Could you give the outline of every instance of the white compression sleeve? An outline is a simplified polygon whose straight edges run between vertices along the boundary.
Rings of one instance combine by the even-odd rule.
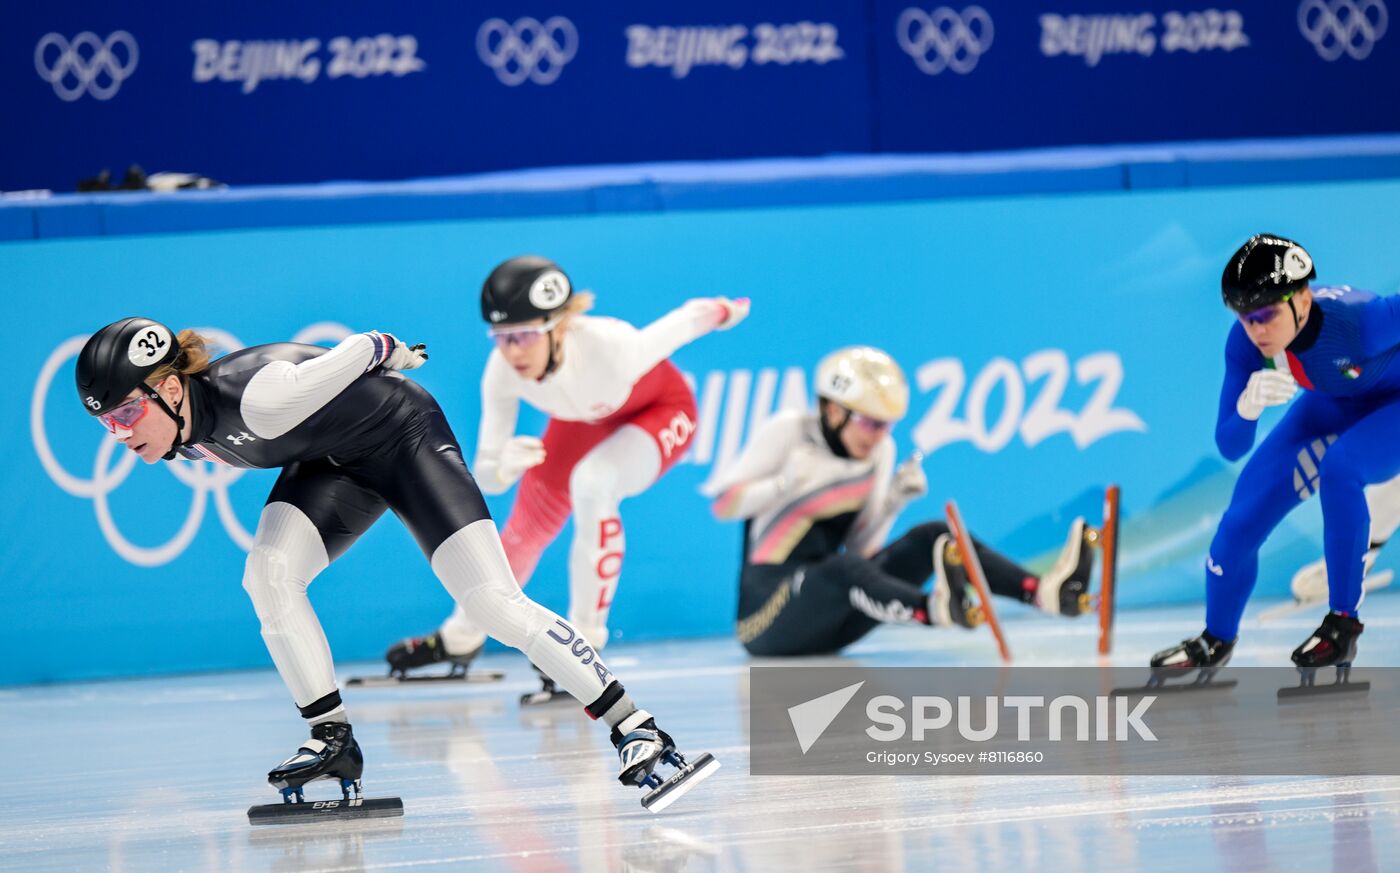
[[[484,643],[487,636],[486,632],[480,629],[467,615],[460,604],[456,604],[449,618],[437,629],[445,649],[449,655],[464,655],[471,652]]]
[[[627,424],[600,443],[581,459],[572,472],[570,480],[570,497],[574,514],[575,532],[570,554],[570,622],[599,649],[606,645],[608,636],[607,617],[620,575],[625,551],[625,540],[619,509],[620,500],[642,493],[657,480],[661,469],[661,455],[655,440],[642,428]]]
[[[493,521],[484,518],[457,531],[439,546],[430,559],[435,573],[469,618],[493,637],[523,652],[532,662],[585,706],[598,700],[613,677],[587,639],[557,615],[527,598],[515,582]]]
[[[513,433],[518,415],[519,398],[511,391],[514,377],[498,350],[493,350],[488,360],[481,382],[482,407],[476,453],[471,469],[483,494],[496,495],[506,492],[514,483],[502,482],[498,474],[500,454]]]
[[[274,439],[289,432],[327,404],[363,374],[384,362],[395,347],[393,340],[377,332],[353,334],[325,353],[297,364],[286,361],[274,361],[261,368],[248,383],[240,402],[240,412],[251,431],[262,439]]]
[[[278,671],[299,707],[305,707],[337,690],[330,649],[321,626],[306,595],[308,585],[329,563],[321,536],[304,512],[288,503],[274,502],[264,507],[246,564],[243,583],[261,623],[262,636]]]

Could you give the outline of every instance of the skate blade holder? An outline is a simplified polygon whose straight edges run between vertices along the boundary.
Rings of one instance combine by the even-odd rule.
[[[347,687],[386,687],[407,684],[457,683],[475,684],[502,681],[505,677],[504,672],[484,670],[469,671],[465,668],[454,664],[448,673],[421,674],[391,673],[387,676],[351,677],[345,683]]]
[[[721,767],[720,762],[706,751],[688,762],[678,753],[671,753],[664,757],[663,761],[677,768],[676,772],[664,781],[653,772],[641,784],[652,789],[641,799],[641,805],[650,812],[657,813],[665,809],[701,782],[713,775]]]
[[[299,824],[319,821],[399,817],[403,815],[403,802],[397,797],[363,799],[359,781],[341,779],[342,799],[309,802],[304,798],[303,787],[282,789],[283,803],[250,806],[247,813],[250,825]]]
[[[969,628],[976,628],[987,622],[986,614],[979,604],[972,604],[966,607],[963,624]],[[945,552],[945,561],[955,566],[963,566],[962,552],[956,543],[950,543]]]
[[[1152,695],[1164,695],[1175,696],[1193,692],[1225,691],[1235,688],[1238,683],[1235,679],[1196,681],[1169,684],[1165,682],[1159,684],[1149,684],[1142,686],[1116,688],[1109,692],[1111,696],[1138,697]]]
[[[1297,686],[1277,689],[1277,699],[1279,703],[1292,703],[1319,696],[1329,696],[1346,694],[1365,695],[1369,693],[1371,683],[1367,681],[1351,682],[1350,677],[1350,664],[1336,666],[1336,678],[1334,682],[1321,685],[1314,684],[1317,670],[1299,670],[1301,683]]]

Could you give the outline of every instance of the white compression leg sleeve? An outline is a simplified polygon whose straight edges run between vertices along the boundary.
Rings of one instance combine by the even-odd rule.
[[[310,519],[299,509],[287,503],[275,502],[264,507],[245,567],[243,584],[250,597],[259,620],[264,641],[278,671],[299,707],[305,707],[337,690],[331,654],[324,632],[306,594],[310,581],[329,564],[322,538]],[[338,707],[315,720],[331,720],[326,716],[337,715],[343,720],[343,708]]]
[[[570,497],[574,514],[575,530],[570,556],[570,622],[601,650],[608,638],[607,618],[620,576],[625,550],[625,537],[619,511],[620,500],[642,493],[657,480],[661,469],[661,456],[655,440],[642,428],[627,424],[600,443],[579,461],[570,476]]]
[[[483,644],[487,636],[486,632],[470,619],[460,605],[455,606],[453,612],[438,630],[446,652],[455,655],[464,655],[473,651]]]
[[[596,702],[613,678],[588,640],[557,615],[527,598],[514,579],[493,521],[484,518],[459,530],[442,543],[431,556],[432,569],[469,619],[496,639],[523,652],[537,667],[585,705]]]

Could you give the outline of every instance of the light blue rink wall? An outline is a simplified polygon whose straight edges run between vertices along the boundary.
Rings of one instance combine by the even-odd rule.
[[[740,529],[712,521],[701,486],[779,403],[806,403],[810,370],[823,352],[847,343],[878,343],[902,361],[916,385],[910,416],[895,430],[902,456],[922,446],[933,492],[906,512],[900,527],[941,514],[944,499],[956,497],[975,532],[1015,556],[1044,563],[1074,513],[1097,517],[1102,485],[1115,480],[1125,488],[1123,606],[1200,599],[1204,550],[1235,476],[1214,450],[1212,429],[1229,314],[1218,304],[1218,275],[1225,257],[1253,231],[1269,230],[1301,238],[1320,264],[1320,279],[1393,292],[1400,286],[1400,182],[1384,182],[832,206],[308,228],[8,243],[0,248],[15,399],[0,427],[8,459],[3,468],[0,683],[268,665],[256,620],[240,584],[246,541],[275,472],[250,472],[229,483],[226,472],[180,465],[131,466],[84,413],[72,390],[72,355],[90,330],[130,313],[148,314],[175,326],[218,327],[227,343],[256,343],[376,328],[430,344],[431,363],[413,375],[439,398],[468,450],[474,448],[481,367],[488,351],[475,303],[480,280],[497,260],[518,252],[548,253],[599,296],[599,312],[643,324],[693,295],[750,295],[754,314],[740,329],[704,338],[675,356],[699,388],[703,427],[691,457],[648,493],[623,505],[629,550],[613,617],[617,640],[729,633],[733,621]],[[451,604],[400,524],[389,515],[311,587],[313,600],[340,659],[376,657],[397,637],[431,630]],[[1320,552],[1316,506],[1292,516],[1267,547],[1259,594],[1281,595],[1295,566]],[[565,610],[567,530],[528,586],[533,598]],[[510,496],[491,502],[499,519],[508,511]]]

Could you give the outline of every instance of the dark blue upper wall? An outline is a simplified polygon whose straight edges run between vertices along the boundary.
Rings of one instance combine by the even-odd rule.
[[[75,2],[21,5],[0,29],[0,91],[8,135],[0,141],[0,190],[44,187],[65,190],[103,167],[195,171],[238,185],[450,175],[527,167],[667,160],[704,160],[862,152],[933,152],[1176,140],[1400,131],[1400,33],[1390,32],[1388,0],[1233,0],[1212,11],[1172,0],[1079,0],[1053,8],[1011,0],[937,6],[896,0],[677,0],[664,4],[604,4],[573,0],[479,4],[354,2],[303,4],[254,0],[237,4]]]

